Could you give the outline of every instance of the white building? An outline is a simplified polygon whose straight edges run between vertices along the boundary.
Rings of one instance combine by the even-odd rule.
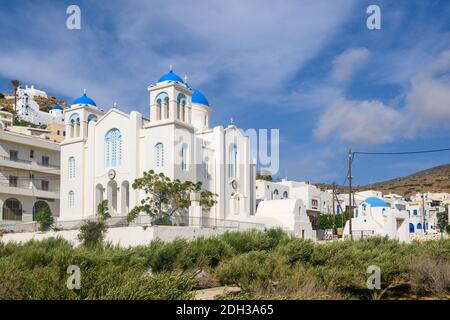
[[[2,213],[0,219],[0,224],[7,224],[32,221],[34,214],[46,206],[49,206],[55,216],[59,216],[59,179],[60,147],[58,143],[52,142],[30,134],[24,134],[14,131],[14,127],[8,126],[7,130],[4,128],[0,129],[0,205],[2,209]]]
[[[3,129],[10,127],[13,125],[13,115],[9,112],[0,110],[0,130]]]
[[[352,232],[353,238],[359,238],[371,236],[386,236],[391,239],[396,239],[403,242],[409,242],[409,232],[408,228],[409,222],[409,216],[406,210],[400,210],[396,207],[391,207],[388,203],[381,199],[376,197],[367,198],[355,209],[354,216],[351,220],[352,226]],[[349,221],[347,221],[344,228],[344,237],[349,237],[350,234]]]
[[[30,87],[26,86],[24,90],[23,88],[18,88],[17,93],[17,102],[14,108],[20,118],[24,120],[28,121],[37,125],[47,125],[51,123],[63,123],[63,107],[59,105],[54,106],[47,112],[40,110],[39,104],[35,101],[35,97],[40,97],[47,98],[47,94],[43,91],[35,89],[33,85]]]
[[[285,179],[279,182],[275,182],[263,180],[256,180],[256,196],[257,202],[262,201],[282,199],[301,199],[305,206],[306,213],[332,213],[332,197],[330,193],[322,190],[315,186],[306,182],[289,181]]]
[[[217,204],[208,212],[203,212],[203,218],[245,220],[255,214],[255,167],[251,160],[249,140],[235,125],[210,127],[211,114],[212,110],[206,98],[197,90],[193,89],[182,79],[171,70],[154,85],[149,85],[150,119],[145,119],[140,113],[133,111],[129,115],[114,107],[105,113],[98,109],[95,102],[85,94],[73,102],[71,107],[64,111],[66,137],[61,146],[61,213],[60,220],[70,220],[94,216],[99,202],[107,198],[112,216],[124,216],[143,199],[145,193],[131,189],[131,184],[145,172],[152,169],[163,173],[170,178],[185,181],[201,181],[204,188],[217,194]]]

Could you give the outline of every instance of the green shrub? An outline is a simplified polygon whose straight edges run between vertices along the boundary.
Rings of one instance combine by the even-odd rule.
[[[215,267],[223,260],[231,258],[234,252],[232,247],[221,239],[217,237],[213,237],[208,239],[200,238],[190,242],[186,246],[177,257],[176,262],[176,267],[183,269],[190,269],[206,267]]]
[[[50,207],[47,206],[41,210],[37,213],[36,214],[35,219],[39,225],[39,230],[42,231],[46,231],[50,229],[54,222],[54,218],[51,211]]]
[[[152,220],[152,225],[159,225],[172,226],[172,222],[169,216],[168,215],[164,215],[162,216],[154,217]]]
[[[236,256],[229,260],[219,265],[215,272],[219,281],[224,285],[229,285],[236,284],[244,290],[263,290],[268,289],[274,280],[273,275],[276,265],[275,261],[269,253],[262,251],[254,251]]]
[[[101,220],[97,221],[88,221],[80,227],[80,233],[78,234],[78,238],[82,243],[84,245],[90,247],[101,245],[105,236],[107,229],[107,225]]]
[[[280,246],[278,251],[282,258],[291,266],[299,262],[305,264],[310,263],[312,255],[314,251],[314,244],[312,241],[299,239],[294,239],[283,246]]]
[[[280,229],[270,229],[263,232],[254,230],[237,232],[239,231],[227,232],[220,237],[224,241],[236,250],[237,253],[244,253],[252,251],[258,251],[260,250],[269,251],[273,249],[281,243],[289,240],[288,235]]]

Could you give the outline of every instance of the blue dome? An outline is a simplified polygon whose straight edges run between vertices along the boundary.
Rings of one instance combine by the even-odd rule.
[[[199,91],[198,90],[194,90],[192,96],[192,103],[203,104],[201,105],[209,106],[209,103],[205,96]]]
[[[55,105],[50,109],[53,110],[64,110],[63,107],[57,104]]]
[[[158,82],[170,81],[174,81],[182,83],[184,83],[183,79],[179,76],[172,71],[174,70],[170,70],[170,71],[161,77]]]
[[[72,105],[78,105],[76,104],[85,105],[89,105],[96,106],[96,103],[90,98],[85,95],[87,94],[82,94],[84,95],[76,99],[72,102]]]
[[[371,206],[372,207],[389,207],[389,205],[383,200],[376,197],[368,197],[370,198],[366,198],[364,202]]]

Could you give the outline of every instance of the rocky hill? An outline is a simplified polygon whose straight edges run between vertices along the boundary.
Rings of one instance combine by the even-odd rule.
[[[406,176],[362,186],[355,186],[355,191],[361,191],[371,189],[384,192],[383,194],[395,193],[401,195],[414,195],[421,192],[450,192],[450,164],[446,164],[428,169]],[[318,184],[316,185],[323,189],[331,189],[331,184]],[[347,192],[347,186],[337,186],[337,189],[341,192]]]
[[[38,104],[40,108],[40,110],[47,112],[50,108],[56,104],[58,104],[64,107],[65,108],[67,108],[67,102],[65,102],[65,101],[52,96],[48,96],[47,98],[37,96],[33,98]],[[14,99],[8,99],[2,98],[0,95],[0,106],[6,109],[7,110],[11,110],[13,109]]]

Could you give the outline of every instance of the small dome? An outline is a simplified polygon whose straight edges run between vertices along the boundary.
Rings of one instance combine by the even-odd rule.
[[[72,102],[72,105],[87,105],[96,106],[96,103],[90,98],[85,94],[82,94],[84,95],[76,99]]]
[[[371,197],[367,198],[363,201],[372,207],[389,207],[389,205],[383,200],[376,197]]]
[[[209,103],[205,96],[199,91],[198,90],[194,90],[192,96],[192,103],[203,104],[201,105],[209,106]]]
[[[53,110],[64,110],[63,107],[57,104],[55,105],[50,109]]]
[[[170,70],[170,71],[161,77],[158,82],[171,81],[179,82],[184,84],[184,82],[182,78],[173,72],[173,70]]]

